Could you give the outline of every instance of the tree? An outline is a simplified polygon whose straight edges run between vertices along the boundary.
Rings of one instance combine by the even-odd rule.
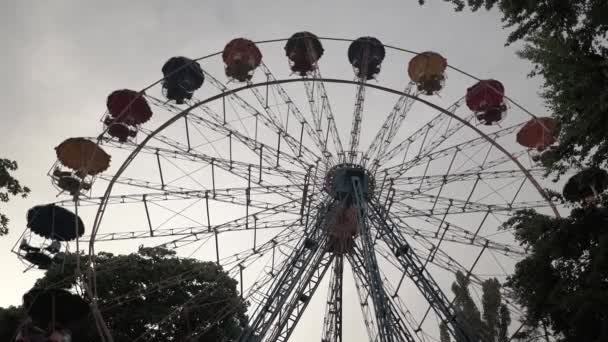
[[[464,330],[468,332],[469,336],[475,336],[480,339],[477,341],[490,342],[506,342],[510,339],[507,334],[508,327],[511,321],[510,315],[506,304],[502,303],[502,297],[500,291],[501,286],[497,279],[492,278],[487,280],[482,283],[482,291],[483,289],[482,302],[483,314],[481,314],[470,293],[469,288],[470,280],[460,271],[456,273],[456,280],[451,287],[455,295],[454,306],[456,314],[460,323],[464,325]],[[441,342],[449,342],[451,341],[446,324],[440,324],[440,338]]]
[[[11,172],[17,170],[18,166],[16,162],[8,159],[0,159],[0,202],[8,202],[12,196],[17,196],[19,195],[25,198],[29,194],[30,190],[29,188],[21,185],[19,181],[14,178],[11,174]],[[7,216],[0,212],[0,236],[8,233],[8,226],[9,220]]]
[[[140,337],[146,341],[235,341],[246,323],[246,305],[236,290],[237,283],[215,263],[175,257],[175,252],[161,248],[141,248],[137,253],[126,255],[115,255],[108,253],[99,253],[96,257],[96,285],[98,304],[115,342],[132,341]],[[75,276],[75,255],[67,255],[64,263],[55,265],[46,272],[45,276],[37,281],[35,288],[59,287],[73,290],[88,298],[88,291],[78,286]],[[91,341],[98,335],[92,319],[84,324],[86,329],[73,336],[75,341],[84,340]],[[87,260],[83,255],[81,264],[85,265]],[[82,276],[87,280],[87,273],[85,269]]]
[[[11,306],[7,308],[0,308],[0,341],[13,341],[15,337],[17,329],[26,316],[24,310],[20,307]]]
[[[571,0],[567,1],[545,0],[467,0],[443,0],[452,3],[458,12],[467,6],[474,12],[482,8],[491,9],[497,6],[502,13],[505,26],[513,29],[507,40],[507,45],[523,39],[525,45],[519,56],[532,62],[534,67],[529,76],[542,76],[544,80],[543,90],[541,94],[552,114],[560,123],[559,145],[549,162],[549,171],[554,171],[560,174],[571,167],[594,166],[603,167],[608,166],[608,135],[604,133],[608,128],[608,47],[606,39],[608,34],[608,21],[605,16],[608,11],[608,2],[604,0]],[[425,0],[418,0],[422,5]]]
[[[608,306],[608,220],[607,198],[602,198],[602,205],[574,208],[568,218],[556,218],[543,215],[531,210],[519,211],[504,224],[505,228],[514,230],[516,239],[528,250],[528,256],[517,264],[514,273],[507,282],[507,286],[513,289],[515,299],[526,309],[526,322],[533,327],[550,328],[559,342],[585,341],[590,342],[608,341],[608,316],[605,311]]]

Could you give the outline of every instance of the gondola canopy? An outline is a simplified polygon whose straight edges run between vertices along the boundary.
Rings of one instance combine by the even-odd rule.
[[[556,139],[557,122],[553,118],[547,117],[543,117],[539,118],[534,118],[527,122],[517,133],[516,140],[519,144],[525,147],[535,149],[541,151],[555,143]]]
[[[108,169],[110,161],[110,156],[95,143],[84,138],[69,138],[55,148],[58,160],[65,166],[79,173],[83,176],[90,175],[94,176]]]
[[[309,32],[304,31],[296,33],[289,38],[284,48],[291,65],[291,70],[301,76],[304,76],[311,73],[316,68],[316,64],[323,54],[325,50],[317,36]]]
[[[198,62],[183,56],[177,56],[169,59],[162,67],[162,71],[164,79],[162,84],[165,95],[169,100],[176,101],[177,104],[183,104],[186,99],[190,100],[195,92],[203,85],[205,79],[203,70]]]
[[[369,80],[375,78],[380,71],[381,64],[385,57],[385,49],[383,44],[377,39],[373,37],[361,37],[351,43],[348,50],[348,57],[349,61],[355,70],[355,73],[358,78]]]
[[[427,95],[431,95],[442,89],[445,78],[444,74],[447,67],[447,60],[439,54],[431,51],[422,52],[411,59],[408,65],[408,74],[411,80],[417,84],[419,90],[424,92]]]
[[[27,227],[36,234],[52,240],[65,241],[69,241],[74,239],[83,235],[85,230],[83,222],[80,218],[70,211],[54,204],[46,204],[33,207],[27,211]]]
[[[505,89],[501,82],[491,79],[487,80],[481,80],[467,90],[465,98],[467,106],[475,113],[478,120],[485,125],[491,125],[500,122],[503,118],[507,108],[504,103]]]
[[[222,57],[225,64],[225,71],[227,76],[232,79],[242,82],[248,81],[253,77],[253,72],[261,63],[262,55],[255,43],[250,40],[242,38],[236,38],[229,42],[225,47],[222,54]]]
[[[114,122],[135,126],[147,122],[152,116],[152,111],[144,96],[137,91],[126,89],[114,91],[108,96],[106,104],[109,113]]]

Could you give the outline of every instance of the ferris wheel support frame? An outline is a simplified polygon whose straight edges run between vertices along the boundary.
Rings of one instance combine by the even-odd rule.
[[[194,109],[216,100],[221,99],[247,89],[268,86],[272,85],[310,81],[309,77],[298,79],[276,79],[266,82],[252,83],[233,89],[225,90],[220,93],[198,102],[175,115],[149,134],[131,153],[126,159],[109,182],[96,214],[89,244],[90,263],[94,263],[94,257],[95,251],[94,247],[96,234],[97,234],[115,182],[122,174],[139,153],[154,136],[180,119],[187,116]],[[458,121],[471,129],[514,162],[520,170],[547,202],[555,215],[559,218],[559,212],[538,182],[517,159],[499,144],[468,121],[431,102],[401,91],[378,85],[349,80],[330,78],[315,78],[315,82],[357,85],[372,88],[400,96],[404,96],[424,104]],[[94,284],[88,284],[91,291],[86,291],[90,294],[92,305],[92,311],[98,321],[103,323],[103,319],[97,306],[95,288]],[[434,310],[450,322],[448,312],[441,308]],[[381,226],[388,232],[392,231],[385,221]],[[97,139],[103,139],[104,132]],[[88,280],[93,281],[94,274]],[[445,305],[445,301],[440,301]],[[109,336],[109,341],[113,340]]]
[[[390,319],[394,328],[395,337],[397,338],[397,341],[416,342],[413,336],[417,336],[414,327],[407,328],[404,321],[398,313],[398,304],[393,300],[397,297],[388,293],[387,283],[384,282],[385,288],[381,289],[385,292],[384,296],[389,299],[387,303],[389,310]],[[365,277],[364,268],[364,263],[360,246],[356,245],[355,246],[352,254],[347,255],[347,259],[352,267],[357,289],[367,290],[369,287],[369,280]],[[364,307],[368,307],[367,301],[362,301],[360,304],[362,309],[364,317],[368,314],[365,311]],[[372,342],[377,340],[376,332],[367,331]],[[367,297],[367,294],[362,297]]]
[[[324,323],[321,342],[342,342],[343,304],[342,300],[343,296],[343,286],[344,255],[336,255],[329,284],[329,289],[326,304],[326,308],[324,318]]]

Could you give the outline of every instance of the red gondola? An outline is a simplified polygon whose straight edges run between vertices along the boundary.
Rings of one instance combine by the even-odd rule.
[[[256,45],[252,41],[242,38],[237,38],[229,42],[225,47],[222,56],[225,65],[225,71],[227,76],[240,82],[244,82],[248,81],[252,78],[254,70],[261,64],[262,54]]]
[[[284,47],[287,57],[289,58],[291,70],[301,76],[306,76],[315,70],[317,62],[324,53],[324,49],[320,41],[317,36],[309,32],[298,32],[291,36]]]
[[[117,138],[119,142],[124,143],[130,138],[134,138],[138,132],[135,128],[119,122],[115,122],[109,117],[104,120],[104,124],[108,127],[107,133],[111,136]]]
[[[466,98],[466,105],[475,113],[478,120],[485,125],[491,125],[500,122],[503,118],[507,108],[504,102],[504,86],[499,81],[490,79],[491,80],[481,80],[473,86],[467,89]]]
[[[557,123],[554,119],[547,117],[543,117],[541,118],[535,118],[527,122],[518,132],[516,138],[517,142],[524,147],[536,149],[542,151],[551,145],[556,142],[556,133]]]
[[[368,80],[375,78],[380,71],[380,66],[385,56],[385,49],[383,44],[377,39],[373,37],[361,37],[351,43],[348,50],[348,58],[355,71],[356,77]]]
[[[152,111],[145,98],[136,91],[127,89],[113,91],[107,98],[107,109],[114,122],[135,126],[146,122],[152,117]]]

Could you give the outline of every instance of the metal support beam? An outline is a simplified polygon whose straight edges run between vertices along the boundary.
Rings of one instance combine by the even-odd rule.
[[[317,216],[314,224],[309,231],[293,250],[288,259],[278,271],[276,276],[273,282],[267,291],[263,301],[258,307],[253,314],[249,324],[249,328],[244,331],[238,341],[245,342],[251,341],[266,336],[276,319],[282,319],[279,316],[291,295],[301,282],[313,261],[318,264],[322,261],[317,256],[325,251],[318,251],[325,246],[325,242],[320,240],[320,227],[323,222],[322,219],[328,210],[320,210]],[[273,266],[274,264],[274,249],[273,251]]]
[[[358,177],[352,177],[353,194],[354,200],[354,204],[357,209],[360,241],[362,245],[363,256],[366,273],[370,284],[372,299],[374,303],[375,313],[378,327],[379,339],[380,342],[389,342],[394,341],[394,335],[392,323],[389,317],[389,309],[387,306],[388,299],[383,290],[382,280],[379,272],[378,265],[374,249],[374,243],[366,221],[367,217],[365,200],[363,191],[361,187],[361,179]]]
[[[302,316],[307,306],[312,298],[325,274],[330,267],[334,258],[334,254],[327,253],[325,247],[325,242],[318,248],[313,260],[300,280],[291,297],[286,304],[282,306],[277,320],[269,332],[267,341],[272,342],[283,342],[287,341],[293,332],[299,320]]]
[[[380,289],[388,300],[386,304],[387,304],[389,320],[391,321],[393,329],[394,336],[392,336],[392,340],[402,342],[416,342],[410,332],[406,327],[403,321],[400,317],[394,303],[390,299],[384,288]],[[348,260],[351,265],[353,273],[357,283],[362,287],[371,291],[369,279],[366,274],[364,268],[364,264],[362,254],[362,250],[356,246],[355,249],[355,253],[348,255]]]
[[[342,315],[343,311],[342,298],[343,274],[343,255],[337,255],[335,258],[332,275],[330,282],[324,319],[324,325],[321,342],[342,342]]]

